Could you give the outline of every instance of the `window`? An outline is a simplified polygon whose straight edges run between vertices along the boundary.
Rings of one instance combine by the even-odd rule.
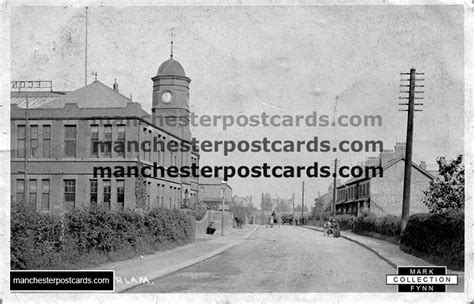
[[[151,182],[145,182],[146,184],[147,201],[147,208],[150,208],[150,196]]]
[[[74,203],[75,201],[76,184],[75,180],[64,180],[65,184],[65,188],[64,192],[65,196],[65,202],[70,203]]]
[[[170,199],[169,197],[170,203],[170,209],[172,209],[173,201],[172,197],[173,195],[173,188],[171,185],[169,191]]]
[[[111,151],[112,145],[112,125],[105,125],[104,130],[104,157],[111,157],[112,155]]]
[[[18,133],[17,152],[17,157],[25,157],[25,140],[26,138],[25,125],[19,125],[18,128]]]
[[[98,191],[98,181],[96,180],[90,180],[90,205],[92,209],[95,209],[97,207]]]
[[[158,165],[162,165],[161,161],[162,155],[161,157],[161,152],[162,152],[160,148],[158,148],[157,150],[156,148],[157,163]]]
[[[99,141],[99,126],[97,125],[92,125],[91,128],[91,156],[94,157],[98,157]]]
[[[123,180],[117,180],[117,201],[118,209],[120,210],[124,210],[124,193],[125,181]]]
[[[48,211],[49,209],[50,191],[50,180],[48,179],[43,179],[42,182],[42,193],[41,210],[45,210]]]
[[[161,206],[163,209],[164,205],[164,198],[165,186],[163,183],[161,193]]]
[[[117,141],[122,143],[121,146],[122,148],[123,146],[123,151],[118,151],[117,153],[119,158],[120,157],[125,158],[125,152],[126,146],[125,148],[125,143],[126,133],[125,135],[126,130],[125,125],[118,125],[118,134]]]
[[[38,127],[37,125],[33,125],[31,126],[30,127],[30,156],[34,158],[38,157]]]
[[[160,207],[160,198],[161,186],[158,182],[157,187],[157,207]]]
[[[37,182],[35,179],[31,179],[30,181],[29,179],[29,201],[35,204],[36,206],[37,198]]]
[[[180,188],[177,188],[176,191],[177,191],[176,196],[177,194],[177,204],[179,208],[183,207],[181,205],[181,195]]]
[[[51,126],[49,125],[43,125],[43,157],[46,158],[50,158],[51,156]]]
[[[65,126],[65,157],[76,157],[76,126]]]
[[[103,199],[106,209],[110,209],[111,195],[111,181],[109,180],[104,180],[103,185],[104,189],[103,194],[104,199]]]
[[[25,186],[24,179],[18,179],[16,183],[16,193],[17,191],[16,198],[19,203],[20,202],[24,200]]]

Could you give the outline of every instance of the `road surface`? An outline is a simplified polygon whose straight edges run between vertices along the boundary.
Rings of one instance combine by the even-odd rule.
[[[396,286],[389,286],[385,284],[386,274],[395,274],[396,270],[371,252],[350,241],[340,238],[336,239],[323,237],[321,232],[293,226],[276,226],[272,228],[260,227],[249,239],[217,256],[147,284],[138,286],[127,291],[133,293],[179,293],[183,292],[202,293],[211,293],[290,292],[396,292]]]

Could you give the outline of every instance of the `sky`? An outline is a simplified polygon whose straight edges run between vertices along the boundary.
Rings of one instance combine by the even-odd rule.
[[[161,63],[169,58],[171,28],[174,33],[174,58],[180,62],[191,79],[190,90],[191,110],[198,115],[280,114],[303,115],[316,111],[320,115],[367,114],[382,115],[382,127],[335,128],[311,127],[233,127],[225,131],[220,128],[194,127],[191,134],[199,140],[249,140],[267,137],[271,139],[309,140],[318,135],[319,139],[342,140],[382,140],[386,149],[392,148],[395,143],[406,141],[406,112],[399,112],[400,73],[413,67],[425,74],[424,110],[415,114],[413,160],[417,163],[424,160],[430,169],[436,169],[436,156],[454,158],[464,150],[464,99],[463,6],[344,6],[164,7],[90,7],[88,27],[88,83],[93,82],[92,72],[98,72],[98,80],[110,86],[117,79],[121,93],[141,104],[150,113],[152,97],[152,81]],[[69,91],[84,87],[85,9],[77,6],[51,6],[33,7],[12,7],[11,14],[11,80],[52,80],[54,90]],[[376,153],[236,153],[225,156],[220,153],[201,153],[201,165],[260,165],[264,163],[290,165],[312,165],[314,161],[327,166],[336,156],[343,165],[353,165]],[[301,202],[301,182],[305,181],[305,204],[312,204],[318,193],[325,194],[331,180],[326,178],[282,179],[249,179],[234,178],[228,181],[236,195],[253,195],[254,206],[259,206],[260,193],[265,192],[287,198],[294,192],[297,205]]]

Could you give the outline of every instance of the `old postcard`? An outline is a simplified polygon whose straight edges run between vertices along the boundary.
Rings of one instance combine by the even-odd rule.
[[[471,198],[472,126],[472,8],[468,2],[417,2],[403,3],[386,1],[330,3],[282,2],[187,2],[56,2],[3,2],[2,9],[2,156],[4,171],[2,179],[2,301],[9,303],[38,302],[197,302],[201,303],[268,302],[472,302],[471,272],[472,242]]]

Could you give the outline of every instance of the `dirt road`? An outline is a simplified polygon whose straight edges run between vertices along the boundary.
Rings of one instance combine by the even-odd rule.
[[[142,285],[128,291],[134,293],[168,293],[191,292],[199,293],[220,292],[396,292],[396,287],[385,285],[385,278],[386,274],[396,273],[396,270],[371,252],[351,242],[341,238],[336,239],[323,237],[322,233],[300,227],[288,226],[276,227],[270,228],[263,227],[256,231],[248,240],[213,258],[152,282],[148,285]]]

